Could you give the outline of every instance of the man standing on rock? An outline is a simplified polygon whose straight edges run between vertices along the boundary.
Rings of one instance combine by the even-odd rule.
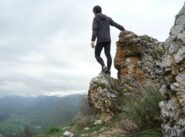
[[[125,31],[124,27],[115,22],[109,17],[105,16],[107,15],[102,14],[102,10],[100,6],[96,6],[93,8],[93,12],[95,16],[93,20],[92,30],[91,47],[94,48],[95,48],[95,57],[99,64],[101,64],[102,68],[102,71],[100,71],[110,75],[111,71],[112,60],[110,52],[111,46],[110,26],[110,25],[113,26],[122,31]],[[107,59],[107,68],[105,65],[103,60],[100,55],[103,48]],[[96,46],[95,43],[95,39],[96,41]]]

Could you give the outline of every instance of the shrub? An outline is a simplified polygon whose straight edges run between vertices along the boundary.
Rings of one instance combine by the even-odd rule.
[[[90,125],[94,122],[94,116],[77,116],[74,121],[75,125],[72,126],[76,129],[74,130],[79,130],[84,128]]]
[[[48,129],[47,134],[51,134],[60,132],[60,129],[56,127],[52,127]]]
[[[124,115],[125,115],[133,120],[137,125],[140,129],[145,128],[152,128],[159,127],[161,122],[160,117],[160,112],[159,103],[162,99],[162,97],[160,93],[157,88],[152,87],[148,87],[146,88],[142,88],[140,89],[140,93],[137,99],[135,99],[130,102],[125,106],[123,107]]]
[[[163,137],[162,132],[161,130],[157,129],[153,129],[151,130],[145,130],[141,132],[137,133],[133,135],[130,136],[132,137]]]
[[[91,108],[88,103],[88,100],[86,95],[85,95],[81,97],[81,101],[80,110],[79,114],[75,117],[71,125],[73,126],[73,130],[77,131],[78,130],[82,129],[92,124],[95,120],[95,114]]]

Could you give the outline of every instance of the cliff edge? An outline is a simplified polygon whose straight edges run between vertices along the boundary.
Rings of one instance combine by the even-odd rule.
[[[104,74],[101,74],[91,80],[88,95],[88,101],[91,108],[95,111],[98,118],[104,121],[107,121],[123,111],[121,105],[127,105],[128,100],[132,99],[137,98],[137,92],[139,92],[138,87],[144,87],[151,86],[159,88],[161,93],[165,98],[165,100],[160,102],[161,114],[161,118],[163,134],[166,137],[185,137],[185,5],[183,7],[176,17],[175,23],[170,32],[170,36],[168,38],[165,42],[160,42],[153,38],[146,35],[142,36],[139,36],[129,31],[121,32],[117,44],[117,48],[116,55],[114,61],[115,68],[118,70],[118,78],[116,79]]]
[[[163,43],[158,42],[157,40],[152,38],[148,36],[138,36],[132,32],[126,31],[120,33],[119,40],[117,43],[117,50],[114,62],[115,67],[118,71],[118,79],[113,78],[108,75],[102,73],[98,76],[92,79],[90,83],[90,87],[88,95],[89,104],[94,110],[99,118],[105,121],[109,120],[121,111],[121,105],[125,104],[125,100],[133,97],[138,87],[145,87],[152,84],[159,86],[162,70],[159,63],[163,54]]]

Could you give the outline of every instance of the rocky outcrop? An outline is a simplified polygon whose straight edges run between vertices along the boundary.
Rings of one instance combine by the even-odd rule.
[[[118,89],[118,82],[114,79],[107,75],[103,73],[100,74],[100,75],[96,77],[91,80],[90,87],[88,95],[88,98],[89,104],[94,110],[97,114],[97,115],[101,120],[106,121],[113,117],[114,115],[120,111],[119,105],[120,107],[120,100],[119,102],[120,97],[120,93]]]
[[[117,50],[114,62],[115,67],[118,71],[118,79],[114,79],[107,75],[101,74],[91,80],[88,96],[88,100],[90,105],[96,112],[99,118],[105,121],[113,117],[118,113],[121,112],[121,105],[125,104],[124,100],[129,100],[130,97],[133,97],[137,90],[139,86],[146,87],[144,86],[151,85],[161,87],[160,91],[163,96],[165,96],[165,100],[160,102],[162,125],[163,133],[165,137],[185,137],[185,5],[176,17],[175,23],[170,32],[169,38],[164,42],[158,42],[157,40],[145,35],[146,36],[138,36],[132,32],[126,31],[120,33],[118,42],[117,43]]]
[[[163,46],[162,48],[163,43],[159,43],[157,40],[152,38],[148,36],[138,36],[132,32],[126,31],[120,33],[119,40],[117,43],[117,50],[115,60],[115,66],[118,71],[118,79],[114,79],[107,75],[102,73],[96,77],[91,80],[90,85],[88,96],[88,100],[91,107],[97,112],[97,116],[101,119],[105,121],[111,118],[121,111],[121,107],[125,102],[125,101],[134,96],[139,86],[146,86],[155,83],[157,84],[160,80],[162,71],[159,65],[160,60],[163,53]]]
[[[162,73],[162,70],[160,66],[161,58],[164,53],[163,45],[164,44],[157,41],[157,40],[145,35],[146,36],[138,36],[135,34],[131,32],[125,31],[127,32],[121,32],[119,37],[119,41],[117,43],[117,50],[114,65],[115,63],[115,67],[118,71],[118,78],[124,82],[125,82],[125,79],[133,79],[143,85],[150,84],[154,82],[154,80],[156,84],[160,82],[160,77]],[[132,84],[133,86],[133,81]]]
[[[162,65],[164,69],[164,74],[165,82],[161,88],[161,93],[167,96],[167,100],[160,102],[161,111],[161,115],[163,122],[162,126],[164,135],[166,137],[184,137],[185,135],[185,5],[176,17],[174,26],[171,29],[169,38],[166,40],[165,45],[165,54],[163,58]]]

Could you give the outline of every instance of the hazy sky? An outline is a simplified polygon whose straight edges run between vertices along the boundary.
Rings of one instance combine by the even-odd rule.
[[[167,38],[170,30],[174,22],[175,16],[182,7],[184,3],[184,0],[77,0],[20,0],[1,0],[0,3],[0,96],[12,94],[30,95],[49,94],[48,92],[59,93],[59,92],[84,91],[88,90],[90,79],[99,74],[100,68],[94,57],[94,50],[90,48],[91,28],[93,16],[92,9],[94,5],[101,5],[104,13],[111,17],[117,22],[123,25],[127,30],[131,30],[137,34],[142,35],[146,34],[163,41]],[[116,48],[115,43],[118,39],[119,31],[114,28],[111,28],[112,34],[112,56],[114,57]],[[116,70],[112,67],[113,76],[116,77]]]

